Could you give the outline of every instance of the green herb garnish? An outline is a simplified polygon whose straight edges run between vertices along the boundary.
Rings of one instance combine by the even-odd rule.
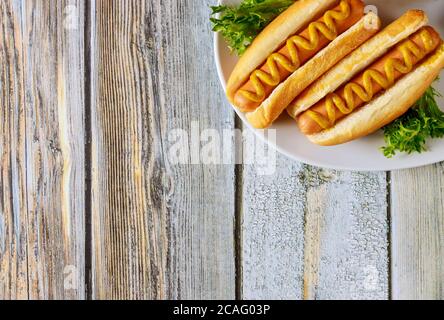
[[[294,3],[294,0],[244,0],[239,7],[219,6],[212,7],[211,21],[213,26],[213,31],[220,32],[227,42],[231,50],[241,56],[251,44],[256,36],[273,20],[281,13]],[[214,17],[216,14],[220,14],[219,18]]]
[[[442,96],[431,86],[425,93],[407,113],[403,116],[384,128],[386,146],[382,148],[384,155],[389,158],[395,156],[397,152],[401,152],[411,154],[416,152],[419,153],[426,151],[426,143],[429,138],[444,138],[444,113],[440,109],[437,102],[437,98]]]

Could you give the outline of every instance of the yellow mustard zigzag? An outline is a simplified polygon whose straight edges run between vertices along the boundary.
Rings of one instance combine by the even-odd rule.
[[[267,60],[267,65],[271,75],[259,69],[254,71],[250,77],[250,79],[255,89],[255,93],[245,90],[240,90],[240,93],[250,100],[256,102],[261,102],[266,99],[264,84],[275,87],[281,82],[281,78],[277,64],[281,65],[286,70],[292,73],[298,69],[301,65],[298,48],[300,48],[311,51],[318,47],[321,34],[332,42],[338,35],[337,27],[335,22],[346,20],[350,16],[351,10],[351,6],[347,0],[342,0],[340,4],[340,11],[330,10],[325,13],[323,17],[324,22],[316,21],[310,24],[308,28],[309,32],[309,40],[297,35],[293,36],[287,40],[286,45],[291,57],[291,61],[285,56],[278,52],[271,54]]]
[[[401,52],[403,57],[403,62],[397,59],[391,58],[387,60],[384,66],[385,76],[378,71],[370,69],[364,72],[363,77],[364,88],[356,83],[352,82],[346,85],[344,89],[344,99],[336,93],[329,94],[325,100],[328,119],[321,114],[311,110],[307,111],[307,115],[315,121],[321,128],[326,129],[333,127],[337,121],[336,110],[339,110],[342,114],[347,115],[353,112],[356,108],[354,94],[367,103],[373,99],[374,95],[373,81],[386,90],[395,84],[395,70],[403,74],[407,74],[411,72],[414,66],[412,56],[416,57],[418,61],[424,58],[433,46],[433,40],[430,34],[426,29],[421,32],[421,38],[426,49],[425,51],[415,44],[412,40],[408,40],[401,44],[398,48]]]

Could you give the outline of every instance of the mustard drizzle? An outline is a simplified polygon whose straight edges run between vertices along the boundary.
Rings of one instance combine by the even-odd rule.
[[[428,30],[424,29],[420,34],[426,50],[421,50],[412,40],[408,40],[401,44],[397,49],[401,51],[403,58],[403,62],[398,59],[391,58],[387,60],[384,66],[384,75],[378,71],[370,69],[364,72],[363,77],[364,88],[356,83],[352,82],[346,85],[344,89],[344,99],[336,93],[332,93],[327,96],[325,102],[326,102],[327,118],[321,114],[311,110],[309,110],[305,113],[323,129],[328,129],[334,126],[337,120],[336,114],[336,110],[345,115],[352,113],[356,108],[354,93],[363,101],[367,103],[373,99],[375,93],[373,89],[373,81],[380,85],[385,91],[395,84],[395,71],[405,74],[410,73],[413,69],[414,65],[412,56],[416,57],[418,61],[422,60],[431,50],[433,46],[433,39]]]
[[[250,100],[258,103],[264,101],[266,96],[264,83],[275,88],[282,81],[278,67],[278,64],[287,71],[291,73],[295,72],[301,65],[298,48],[300,48],[311,51],[318,47],[321,34],[330,41],[333,41],[338,35],[337,27],[335,21],[339,22],[347,19],[351,13],[351,6],[347,0],[342,0],[340,4],[340,11],[330,10],[325,13],[323,17],[324,22],[318,21],[313,22],[308,26],[309,34],[309,41],[300,35],[295,35],[288,39],[286,45],[291,57],[291,61],[284,55],[278,52],[271,54],[267,60],[267,64],[270,74],[258,69],[251,74],[250,79],[255,90],[255,93],[245,90],[239,90],[240,93]]]

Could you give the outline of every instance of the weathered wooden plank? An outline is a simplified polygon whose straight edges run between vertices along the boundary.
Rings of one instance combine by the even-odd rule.
[[[275,175],[263,175],[256,165],[247,165],[244,170],[243,203],[243,225],[242,229],[243,259],[243,299],[302,299],[303,270],[304,254],[304,215],[306,192],[303,173],[303,165],[279,155],[277,158]],[[244,151],[247,157],[254,151],[247,147]]]
[[[389,298],[388,269],[388,256],[387,187],[385,174],[368,174],[330,171],[301,165],[278,155],[276,173],[271,176],[259,176],[253,167],[244,169],[243,244],[243,296],[248,299],[385,299]]]
[[[444,242],[444,164],[438,164],[418,169],[393,172],[392,177],[392,288],[394,299],[421,299],[440,300],[444,299],[444,254],[443,250]]]
[[[389,285],[387,201],[387,193],[386,174],[382,173],[376,174],[337,172],[326,170],[307,170],[308,178],[306,183],[309,187],[307,198],[305,244],[304,299],[389,299]]]
[[[1,193],[0,200],[0,300],[9,299],[28,299],[27,246],[27,219],[25,153],[25,119],[23,77],[23,57],[22,36],[20,24],[21,8],[13,6],[12,1],[1,1],[0,6],[0,151],[0,189]]]
[[[12,194],[5,194],[9,209],[2,213],[3,220],[9,224],[7,239],[3,238],[3,248],[9,247],[13,251],[8,254],[14,260],[19,259],[19,264],[12,261],[11,267],[16,270],[0,270],[9,274],[9,298],[17,294],[20,298],[41,299],[75,299],[84,297],[84,179],[84,132],[83,128],[84,110],[83,1],[8,1],[2,3],[3,18],[2,51],[7,53],[2,57],[8,59],[9,65],[2,64],[3,72],[2,82],[3,92],[8,91],[6,104],[9,120],[9,134],[2,138],[11,143],[2,153],[6,165],[2,170],[8,190],[8,183],[12,188]],[[21,275],[15,280],[16,274]]]
[[[234,166],[180,165],[170,162],[169,152],[174,142],[168,138],[174,129],[190,130],[194,119],[202,129],[211,128],[220,132],[225,126],[233,127],[233,117],[231,111],[223,105],[224,98],[217,82],[215,69],[212,63],[212,45],[210,29],[201,23],[208,20],[207,2],[167,0],[119,1],[97,0],[90,3],[95,14],[91,20],[93,39],[93,58],[91,62],[93,78],[92,143],[92,170],[93,298],[181,298],[226,299],[235,296],[234,243]]]

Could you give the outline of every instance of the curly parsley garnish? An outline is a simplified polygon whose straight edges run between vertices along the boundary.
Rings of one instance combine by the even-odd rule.
[[[213,31],[220,32],[227,42],[231,50],[241,56],[251,44],[256,36],[274,19],[291,5],[294,3],[294,0],[244,0],[239,7],[219,6],[212,7],[211,21],[213,26]],[[214,17],[219,13],[219,18]]]
[[[384,155],[389,158],[395,156],[397,152],[411,154],[416,152],[421,153],[427,150],[426,143],[429,138],[444,138],[444,114],[439,107],[436,99],[442,96],[431,86],[425,93],[407,113],[403,116],[384,128],[386,146],[382,148]]]

